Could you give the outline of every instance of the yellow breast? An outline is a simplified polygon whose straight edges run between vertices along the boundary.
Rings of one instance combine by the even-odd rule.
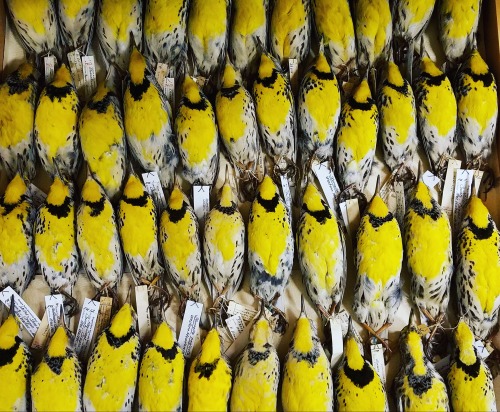
[[[152,244],[157,241],[156,236],[156,222],[152,215],[152,211],[154,206],[151,198],[148,198],[146,207],[136,207],[122,201],[120,205],[119,215],[124,224],[120,228],[120,235],[125,253],[134,256],[146,256]]]
[[[115,39],[121,42],[128,42],[130,34],[130,27],[135,24],[136,17],[136,13],[133,12],[134,7],[139,7],[137,0],[103,0],[100,5],[101,17],[106,25],[112,32]]]
[[[30,134],[33,130],[34,116],[35,116],[34,109],[29,100],[33,92],[33,87],[31,86],[26,90],[21,93],[9,95],[9,86],[5,84],[0,87],[0,145],[5,148],[16,145],[22,141],[27,139]]]

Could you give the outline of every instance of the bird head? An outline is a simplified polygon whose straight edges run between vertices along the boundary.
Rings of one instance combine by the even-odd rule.
[[[175,337],[173,332],[169,325],[165,322],[161,322],[158,327],[152,339],[152,343],[164,349],[168,349],[172,348],[175,342]]]
[[[28,188],[23,178],[17,173],[12,180],[11,180],[6,188],[4,196],[4,203],[9,204],[17,204],[22,200],[22,196],[27,194]]]
[[[401,331],[400,340],[400,345],[402,356],[407,360],[405,363],[413,368],[413,374],[422,376],[426,374],[427,370],[424,351],[421,337],[417,328],[413,309],[410,314],[409,324]]]
[[[310,181],[309,181],[304,192],[303,197],[303,206],[308,210],[312,212],[321,211],[326,209],[326,205],[319,191],[315,185]]]
[[[123,193],[126,198],[131,199],[137,199],[143,196],[145,192],[145,189],[143,185],[138,176],[133,173],[131,173],[126,183]]]
[[[183,206],[184,202],[188,203],[188,200],[181,187],[177,184],[175,184],[171,193],[168,200],[168,205],[169,209],[174,210],[181,210]]]
[[[20,80],[24,81],[27,80],[35,80],[39,77],[39,73],[35,67],[31,62],[27,61],[22,63],[21,63],[17,70],[18,75]]]
[[[242,85],[242,80],[241,75],[228,58],[227,57],[222,79],[222,88],[230,88],[236,85]]]
[[[182,90],[183,94],[189,101],[193,103],[197,103],[201,101],[203,97],[199,85],[195,81],[190,75],[186,74],[184,78],[184,81],[182,86]]]
[[[380,185],[380,177],[378,177],[376,187],[375,193],[368,207],[367,212],[371,214],[376,217],[382,218],[387,216],[389,214],[389,210],[386,204],[380,195],[379,191]]]
[[[16,338],[19,336],[20,330],[19,324],[12,310],[7,318],[0,327],[0,350],[4,350],[12,348],[16,342]]]
[[[358,370],[362,370],[365,362],[363,355],[361,351],[359,339],[357,334],[354,329],[352,318],[350,318],[349,321],[348,333],[346,337],[345,348],[345,357],[347,364],[351,369]]]
[[[70,71],[68,67],[63,63],[55,72],[53,81],[54,82],[50,83],[56,87],[64,87],[68,85],[68,84],[72,85],[72,79]]]
[[[368,80],[365,76],[361,82],[356,88],[353,93],[353,98],[356,102],[361,103],[366,103],[373,98],[372,97],[372,96],[368,81]]]
[[[459,354],[459,358],[463,363],[467,365],[471,365],[475,363],[477,358],[473,345],[475,340],[472,332],[466,322],[462,318],[458,323],[456,328],[454,332],[454,338]]]
[[[137,47],[134,46],[130,56],[129,67],[130,78],[133,84],[142,84],[145,78],[146,74],[147,64],[145,56],[139,51]]]
[[[314,68],[315,66],[316,70],[322,73],[331,74],[332,72],[331,68],[328,62],[324,53],[324,49],[323,44],[322,45],[314,63]]]
[[[491,220],[491,217],[487,208],[479,197],[475,193],[474,187],[473,189],[466,210],[464,218],[465,219],[469,218],[478,228],[487,228]]]
[[[258,71],[258,76],[261,80],[262,79],[268,78],[272,76],[274,70],[277,70],[278,68],[275,61],[267,52],[263,52],[261,56],[260,63]]]
[[[421,69],[423,73],[427,73],[429,75],[433,77],[437,77],[442,75],[443,73],[438,67],[433,60],[426,56],[424,56],[421,61]]]
[[[250,341],[254,344],[254,348],[260,348],[267,344],[272,344],[272,340],[273,334],[271,326],[266,316],[265,311],[265,305],[263,301],[261,301],[261,309],[259,315],[256,320],[250,332]]]
[[[109,328],[109,330],[114,336],[119,338],[125,336],[131,329],[135,329],[136,319],[136,315],[130,303],[125,303],[115,315],[111,321]]]
[[[56,175],[52,184],[50,187],[46,200],[47,203],[55,206],[59,206],[63,205],[68,197],[71,198],[72,194],[71,186],[67,183],[60,176]]]
[[[293,345],[294,349],[302,353],[307,353],[313,350],[315,345],[314,339],[315,333],[312,327],[311,323],[306,314],[304,297],[301,295],[301,312],[299,317],[297,320],[295,328],[293,335]]]
[[[53,335],[50,341],[48,346],[47,351],[48,356],[53,357],[65,357],[67,348],[71,347],[72,343],[72,337],[67,329],[64,325],[59,325]]]
[[[219,202],[222,207],[230,207],[235,203],[234,200],[233,192],[230,184],[229,173],[229,167],[227,164],[226,166],[225,180],[221,189],[220,200]]]
[[[404,79],[398,66],[394,61],[388,61],[387,64],[387,78],[388,82],[396,86],[401,87],[404,85]]]
[[[103,189],[98,182],[94,179],[89,172],[81,192],[82,201],[87,202],[93,203],[98,202],[104,197],[105,197],[105,193]]]
[[[258,193],[262,199],[266,200],[270,200],[274,198],[274,196],[278,193],[278,189],[272,178],[268,175],[265,175],[263,179],[258,188]]]
[[[212,363],[221,357],[221,342],[219,334],[216,327],[213,327],[208,333],[202,345],[200,355],[200,363]]]

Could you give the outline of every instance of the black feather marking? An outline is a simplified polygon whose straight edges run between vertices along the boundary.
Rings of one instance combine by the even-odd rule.
[[[169,215],[171,223],[176,223],[183,219],[187,211],[187,203],[184,201],[182,205],[181,209],[171,209],[171,208],[167,206],[166,210]]]
[[[470,230],[474,235],[477,240],[482,240],[489,239],[492,235],[494,230],[494,226],[491,217],[488,217],[488,226],[485,228],[481,228],[476,225],[469,216],[468,221],[468,226]]]
[[[56,99],[60,102],[62,98],[63,98],[72,93],[73,91],[73,86],[70,84],[68,82],[65,86],[61,87],[57,87],[51,84],[49,84],[46,88],[46,95],[51,99],[49,100],[53,101]]]
[[[214,208],[222,213],[227,215],[231,215],[235,213],[236,209],[236,204],[233,202],[231,202],[231,206],[223,206],[218,203],[214,206]]]
[[[343,368],[346,375],[357,387],[362,388],[368,385],[374,378],[374,374],[373,370],[369,367],[368,363],[365,361],[361,370],[351,369],[346,362]]]
[[[229,99],[233,99],[234,97],[238,95],[238,91],[240,87],[241,86],[237,84],[233,86],[226,88],[222,88],[221,91],[222,96]]]
[[[430,209],[425,207],[422,202],[418,199],[413,199],[410,204],[410,208],[414,210],[420,217],[424,217],[426,215],[430,217],[435,221],[437,221],[441,214],[440,211],[439,206],[435,200],[431,199],[432,208]]]
[[[97,112],[101,114],[106,113],[108,107],[112,102],[112,98],[114,97],[114,93],[110,90],[104,97],[102,100],[98,101],[93,101],[93,100],[88,103],[88,108]]]
[[[377,228],[381,226],[385,223],[389,222],[393,220],[393,216],[391,212],[390,212],[384,217],[378,217],[370,213],[368,213],[369,219],[370,224],[375,228]]]
[[[260,195],[260,193],[257,197],[257,200],[260,205],[269,213],[274,212],[279,203],[279,195],[276,193],[272,199],[263,199]]]
[[[214,361],[215,362],[209,363],[199,363],[199,364],[195,366],[195,373],[199,374],[198,379],[204,378],[209,379],[216,368],[217,364],[220,359],[219,358]]]
[[[129,86],[131,95],[135,102],[141,100],[143,94],[148,90],[150,86],[150,82],[147,78],[145,76],[143,82],[139,84],[135,84],[131,81]]]
[[[193,110],[204,111],[209,107],[207,99],[203,98],[201,98],[199,102],[193,102],[186,97],[182,97],[181,104]]]
[[[355,100],[353,96],[351,96],[348,101],[348,104],[354,109],[365,111],[369,111],[373,109],[373,107],[375,104],[374,100],[372,98],[368,98],[366,102],[359,102]]]
[[[276,81],[278,77],[278,72],[275,68],[274,70],[273,68],[271,76],[264,78],[257,77],[256,81],[258,84],[262,84],[263,86],[267,88],[271,88]]]
[[[320,80],[333,80],[334,78],[334,74],[331,72],[324,72],[320,71],[315,67],[314,66],[311,70],[312,73],[316,75],[316,77]]]
[[[15,342],[13,346],[7,349],[0,349],[0,367],[2,367],[13,362],[13,359],[17,352],[19,348],[22,341],[17,335],[15,338]]]
[[[479,375],[480,370],[481,366],[481,362],[478,356],[477,357],[477,352],[475,348],[474,347],[474,351],[476,359],[474,363],[472,365],[468,365],[462,362],[459,357],[459,352],[457,348],[456,355],[456,360],[457,358],[456,366],[464,371],[464,373],[476,379]]]
[[[426,72],[422,72],[421,77],[425,80],[428,85],[433,86],[440,86],[442,82],[446,80],[446,74],[442,74],[437,76],[433,76]]]
[[[145,191],[143,195],[138,198],[129,198],[125,195],[123,196],[123,200],[124,202],[133,206],[139,207],[143,207],[147,205],[148,199],[148,195]]]
[[[178,352],[178,347],[177,343],[174,342],[173,346],[169,349],[165,349],[151,342],[151,343],[147,345],[150,347],[154,347],[157,352],[160,353],[164,360],[169,361],[170,361],[174,360]]]
[[[475,82],[479,82],[480,81],[483,83],[484,87],[490,87],[494,80],[494,77],[492,73],[488,71],[488,72],[483,74],[479,74],[473,73],[471,69],[469,68],[468,68],[464,70],[464,73],[470,76]]]
[[[416,376],[413,374],[408,374],[408,383],[411,388],[416,395],[420,397],[429,390],[432,386],[432,375],[428,374],[423,376]]]
[[[102,197],[96,202],[84,201],[84,204],[90,207],[91,211],[90,216],[95,217],[100,215],[104,209],[105,201],[105,199],[106,198]]]
[[[122,337],[117,337],[111,332],[109,328],[105,329],[105,334],[109,345],[115,348],[119,347],[131,339],[131,337],[135,335],[135,330],[132,326],[127,333],[127,334]]]
[[[303,209],[317,221],[318,223],[323,224],[328,220],[332,218],[332,216],[329,210],[325,207],[324,209],[317,211],[310,211],[305,203],[303,205]]]
[[[48,211],[51,215],[55,216],[60,219],[66,217],[70,214],[71,208],[71,199],[68,195],[64,201],[65,202],[61,205],[54,205],[50,203],[46,202],[46,207]]]

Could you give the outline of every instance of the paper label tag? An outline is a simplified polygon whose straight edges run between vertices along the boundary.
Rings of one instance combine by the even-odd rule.
[[[45,344],[50,336],[50,329],[49,327],[47,313],[44,313],[42,320],[38,329],[35,335],[31,344],[31,348],[36,350],[40,350],[44,348]]]
[[[100,297],[100,304],[95,329],[94,338],[98,337],[102,332],[109,324],[111,319],[111,315],[113,299],[109,297]]]
[[[162,87],[165,95],[172,109],[174,107],[175,99],[175,79],[172,77],[167,77],[163,80]]]
[[[33,311],[27,304],[12,288],[13,287],[8,286],[4,290],[0,292],[0,299],[9,309],[11,305],[11,297],[14,296],[14,311],[16,316],[20,321],[24,327],[32,337],[34,337],[41,323],[40,319],[36,315]]]
[[[380,344],[374,344],[370,345],[371,351],[372,365],[384,384],[385,384],[386,380],[386,372],[384,356],[384,352],[383,345],[379,343]]]
[[[453,200],[453,213],[454,233],[458,234],[462,225],[463,216],[471,194],[472,183],[473,179],[476,179],[476,189],[479,189],[481,179],[482,179],[483,172],[471,170],[458,169],[456,172],[455,186]]]
[[[297,90],[298,82],[298,60],[294,58],[292,58],[288,60],[289,68],[289,75],[290,83],[294,92]]]
[[[167,64],[163,63],[158,63],[156,69],[155,73],[155,77],[159,85],[162,85],[164,82],[164,78],[168,77],[169,71],[169,67]]]
[[[82,56],[81,60],[83,68],[83,79],[85,90],[85,97],[90,98],[94,93],[97,87],[96,74],[96,70],[95,65],[94,56]]]
[[[162,211],[166,209],[167,204],[158,174],[157,172],[149,172],[142,174],[143,181],[147,192],[152,196],[155,203],[160,209]]]
[[[405,199],[404,186],[403,182],[399,181],[396,181],[394,187],[396,198],[396,205],[395,216],[401,228],[402,226],[403,228],[403,224],[405,212]]]
[[[283,193],[283,197],[289,214],[289,218],[291,218],[292,198],[288,177],[285,175],[280,175],[281,184]]]
[[[148,289],[147,285],[135,286],[135,292],[136,306],[138,319],[138,323],[139,335],[141,340],[145,341],[150,339],[152,330],[151,327],[151,323],[149,305],[148,293]]]
[[[254,309],[240,304],[234,301],[229,301],[228,307],[226,312],[230,315],[235,315],[239,314],[245,321],[249,321],[253,319],[257,313]]]
[[[433,189],[440,181],[439,177],[435,176],[430,170],[427,170],[422,176],[422,180],[425,185],[429,187],[429,189]]]
[[[201,227],[204,227],[204,223],[207,216],[210,210],[210,192],[211,186],[207,185],[194,185],[193,188],[193,198],[194,210],[197,217],[199,221]]]
[[[441,204],[442,208],[447,214],[449,218],[450,222],[453,228],[453,199],[455,184],[456,170],[461,168],[461,161],[455,159],[451,159],[448,163],[444,186],[443,188]]]
[[[335,210],[335,206],[334,201],[336,197],[340,192],[340,188],[333,172],[330,168],[327,163],[313,162],[312,168],[314,173],[319,181],[326,198],[327,203],[332,210]]]
[[[332,345],[332,349],[331,364],[332,368],[334,368],[343,355],[343,338],[342,321],[338,316],[334,316],[334,317],[330,319],[330,325]]]
[[[36,208],[40,206],[40,205],[44,203],[47,196],[48,195],[32,183],[30,183],[29,188],[29,195],[32,201],[32,205]]]
[[[100,303],[85,297],[84,303],[82,308],[75,338],[75,351],[81,359],[87,359],[91,345],[96,323],[99,311]]]
[[[230,317],[226,319],[226,325],[231,334],[231,335],[234,341],[241,333],[242,333],[245,327],[245,324],[243,319],[241,315],[240,314],[236,314],[236,315]]]
[[[84,84],[84,78],[82,61],[80,55],[80,53],[77,49],[67,54],[67,56],[74,84],[79,94]]]
[[[196,337],[199,333],[199,324],[204,304],[188,300],[186,304],[186,307],[182,323],[178,342],[183,351],[185,357],[190,359]]]
[[[356,233],[359,226],[360,220],[360,211],[359,206],[358,199],[349,199],[345,202],[344,202],[339,205],[342,215],[343,220],[349,236],[351,240],[355,239]]]
[[[474,347],[476,348],[477,354],[480,358],[484,360],[484,359],[488,358],[491,353],[492,349],[491,351],[486,347],[482,341],[478,340],[476,342],[475,340]]]
[[[48,84],[52,82],[54,77],[56,62],[56,57],[52,55],[49,55],[44,57],[44,69],[45,83]]]
[[[63,298],[61,294],[57,294],[55,295],[49,295],[45,296],[45,308],[48,320],[49,327],[51,336],[53,334],[59,325],[60,317],[62,311],[64,317]]]

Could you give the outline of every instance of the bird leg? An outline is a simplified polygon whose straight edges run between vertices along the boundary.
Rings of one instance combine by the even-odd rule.
[[[388,323],[384,324],[378,331],[374,331],[369,325],[365,323],[361,323],[362,327],[364,327],[371,335],[375,336],[386,349],[388,351],[392,354],[392,351],[389,346],[385,339],[383,339],[379,334],[392,325],[392,324]]]
[[[67,315],[69,319],[70,318],[75,315],[78,311],[78,303],[77,299],[72,296],[68,293],[61,287],[60,287],[57,292],[61,294],[66,298],[64,302],[64,305],[68,307],[68,311]]]

